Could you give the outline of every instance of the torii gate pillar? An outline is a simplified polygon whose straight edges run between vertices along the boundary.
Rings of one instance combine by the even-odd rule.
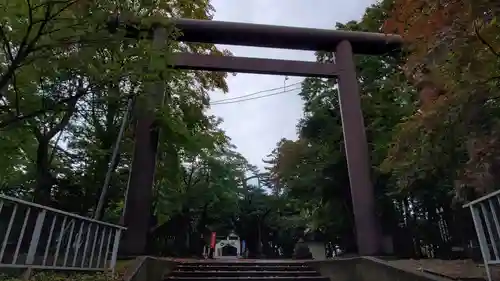
[[[379,224],[375,208],[375,196],[371,180],[370,165],[370,160],[361,105],[361,100],[351,44],[347,41],[342,41],[337,46],[335,54],[335,62],[338,68],[338,82],[340,106],[345,148],[347,161],[350,185],[350,189],[352,200],[358,250],[361,255],[371,255],[378,254],[381,249],[381,236]]]

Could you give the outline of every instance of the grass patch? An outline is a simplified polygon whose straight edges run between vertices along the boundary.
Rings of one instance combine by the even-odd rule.
[[[125,273],[128,267],[134,260],[133,259],[131,260],[119,260],[116,262],[115,271],[116,273],[121,274]]]
[[[120,275],[114,275],[103,273],[90,273],[86,274],[66,273],[37,272],[33,274],[29,279],[29,281],[112,281],[116,281],[120,280]],[[0,281],[26,281],[21,278],[5,276],[0,276]]]
[[[40,272],[36,272],[32,274],[28,281],[117,281],[122,280],[122,277],[133,260],[125,260],[121,261],[117,261],[114,274],[104,272],[86,273],[69,272],[61,273],[44,271]],[[26,281],[21,278],[4,275],[0,273],[0,281]]]

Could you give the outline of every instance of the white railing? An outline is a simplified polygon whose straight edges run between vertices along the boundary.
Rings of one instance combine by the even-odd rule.
[[[500,203],[500,190],[477,199],[468,203],[463,206],[465,208],[469,208],[471,212],[475,229],[477,234],[481,253],[483,260],[488,280],[492,281],[490,265],[496,265],[500,264]]]
[[[121,232],[126,228],[99,221],[40,205],[7,196],[0,195],[0,267],[45,269],[56,270],[78,270],[95,271],[114,270],[116,263]]]

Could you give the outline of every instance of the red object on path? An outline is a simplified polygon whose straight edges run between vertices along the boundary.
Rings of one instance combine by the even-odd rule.
[[[215,248],[216,240],[216,232],[212,232],[211,237],[211,239],[210,248],[214,249]]]

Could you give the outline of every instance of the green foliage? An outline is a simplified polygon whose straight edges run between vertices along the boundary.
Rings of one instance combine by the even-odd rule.
[[[301,95],[305,103],[304,112],[305,117],[298,126],[300,134],[298,141],[283,140],[271,157],[271,175],[279,186],[298,207],[308,227],[328,232],[333,242],[338,238],[339,233],[343,236],[352,234],[352,211],[343,142],[343,138],[337,89],[332,87],[335,81],[317,78],[308,78],[303,82]],[[387,154],[387,148],[396,125],[413,110],[413,89],[407,84],[395,58],[389,56],[377,57],[362,56],[356,59],[368,139],[372,153],[372,166],[377,167]],[[350,22],[346,24],[337,24],[338,29],[361,31],[378,31],[386,16],[386,5],[391,1],[385,1],[368,9],[361,22]],[[329,53],[317,53],[317,62],[333,61],[333,55]],[[330,215],[337,214],[333,220]],[[379,178],[379,172],[374,175]]]
[[[109,15],[119,9],[123,19],[139,19],[145,27],[158,20],[166,25],[165,16],[187,16],[202,19],[211,19],[213,9],[208,1],[128,1],[117,4],[113,1],[43,1],[32,0],[22,2],[1,4],[1,16],[0,87],[3,99],[0,111],[0,122],[2,145],[6,158],[0,167],[2,185],[6,192],[35,197],[40,203],[53,204],[66,210],[89,215],[102,185],[128,97],[135,97],[137,107],[156,107],[165,143],[194,155],[224,140],[224,133],[216,130],[217,122],[203,112],[207,107],[208,91],[218,88],[227,91],[223,73],[177,72],[168,67],[168,54],[175,50],[209,53],[228,53],[209,44],[187,45],[171,40],[162,48],[154,47],[152,41],[147,39],[126,38],[122,29],[113,34],[109,32],[107,23]],[[113,164],[119,173],[113,175],[110,194],[110,206],[119,206],[127,176],[122,172],[128,169],[131,155],[133,126],[128,126],[122,146],[122,152],[117,162]],[[151,86],[160,81],[167,81],[167,103],[159,108],[156,102],[148,96]],[[80,205],[66,199],[80,197]],[[16,191],[14,185],[22,185]],[[175,32],[168,36],[173,39]]]
[[[424,123],[415,120],[421,120],[418,111],[418,89],[408,82],[403,68],[406,57],[378,56],[356,56],[356,63],[364,117],[373,173],[372,178],[377,199],[377,215],[381,221],[384,234],[396,237],[408,229],[412,235],[404,234],[398,241],[407,240],[408,245],[429,241],[431,235],[426,235],[423,230],[440,235],[435,220],[424,221],[440,207],[447,212],[451,209],[452,186],[449,179],[463,159],[463,154],[460,150],[462,138],[455,138],[456,131],[445,131],[451,117],[458,123],[461,117],[450,112],[445,115],[429,113],[426,120],[433,124],[431,129]],[[294,219],[282,218],[283,221],[299,227],[319,230],[325,234],[328,240],[347,251],[355,251],[353,215],[343,139],[342,124],[335,80],[308,78],[303,82],[301,96],[305,102],[304,117],[298,125],[299,137],[297,141],[281,140],[268,160],[271,182],[296,213]],[[387,0],[369,7],[361,20],[337,25],[337,29],[374,32],[379,32],[390,14],[394,1]],[[334,54],[321,52],[317,54],[317,62],[332,62]],[[461,130],[465,130],[466,124],[460,122]],[[465,105],[468,100],[461,100],[458,104]],[[405,252],[402,245],[398,251]],[[409,207],[414,214],[408,213]]]
[[[169,67],[169,54],[175,51],[231,55],[227,50],[220,50],[211,44],[188,44],[175,41],[176,32],[168,28],[168,17],[186,17],[198,19],[212,19],[213,8],[207,0],[185,1],[74,1],[30,0],[17,3],[0,3],[0,130],[1,150],[6,160],[0,166],[0,184],[1,192],[90,217],[95,207],[110,164],[113,170],[103,216],[104,220],[116,223],[120,220],[133,150],[134,124],[140,111],[154,111],[161,132],[159,150],[159,164],[155,187],[154,214],[157,219],[153,230],[179,214],[190,216],[195,223],[201,209],[214,208],[221,214],[231,213],[237,206],[237,187],[247,161],[231,150],[229,139],[219,127],[220,121],[206,113],[208,106],[208,92],[217,89],[227,91],[226,73],[178,72]],[[147,38],[127,38],[125,30],[119,29],[112,33],[108,28],[108,17],[119,10],[121,18],[149,27],[154,23],[164,23],[168,32],[165,46],[157,47]],[[132,97],[135,108],[121,144],[117,162],[110,163],[113,149],[128,102]],[[165,102],[150,96],[152,88],[161,83],[165,84]]]

